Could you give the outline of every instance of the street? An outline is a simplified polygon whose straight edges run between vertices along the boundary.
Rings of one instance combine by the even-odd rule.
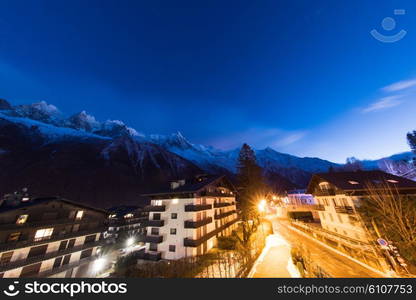
[[[266,246],[250,273],[249,277],[258,278],[274,278],[299,277],[291,261],[290,249],[295,246],[302,246],[308,250],[310,255],[311,260],[321,267],[324,271],[332,277],[337,277],[341,278],[350,277],[381,277],[381,275],[372,271],[337,253],[329,249],[293,230],[289,228],[284,221],[280,221],[275,218],[270,220],[272,221],[274,234],[267,238]]]

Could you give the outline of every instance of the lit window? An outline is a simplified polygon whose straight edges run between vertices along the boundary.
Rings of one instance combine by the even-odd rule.
[[[34,239],[34,241],[38,241],[46,239],[48,239],[52,236],[53,230],[53,228],[45,228],[47,229],[43,229],[37,230]]]
[[[396,184],[399,183],[397,180],[394,180],[390,179],[386,181],[388,181],[388,182]]]
[[[13,242],[18,241],[21,235],[21,233],[19,232],[15,233],[11,233],[9,236],[7,241],[9,242]]]
[[[109,219],[116,218],[116,214],[110,214],[112,215],[109,215],[108,219],[109,217]]]
[[[28,216],[26,213],[25,215],[21,215],[17,218],[16,223],[18,225],[20,225],[25,224],[28,218]]]
[[[354,181],[347,181],[352,185],[358,185],[359,183],[360,182]]]
[[[179,200],[177,199],[179,198],[175,198],[173,199],[172,200],[172,204],[177,204]]]
[[[161,200],[155,200],[154,203],[155,206],[159,206],[163,205],[163,201]]]
[[[81,211],[77,211],[75,218],[77,220],[81,220],[84,214],[84,211],[80,210]]]
[[[133,216],[133,214],[131,213],[129,213],[125,215],[124,218],[132,218]]]

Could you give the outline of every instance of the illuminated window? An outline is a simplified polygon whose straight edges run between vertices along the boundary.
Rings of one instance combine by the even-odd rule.
[[[396,184],[399,183],[399,182],[395,180],[390,179],[386,181],[388,181],[388,182]]]
[[[163,201],[161,200],[155,200],[154,203],[155,206],[159,206],[163,205]]]
[[[80,210],[81,211],[77,211],[75,218],[77,220],[81,220],[84,214],[84,211]]]
[[[21,215],[17,218],[16,223],[18,225],[20,225],[25,224],[28,218],[28,216],[26,213],[25,215]]]
[[[352,185],[358,185],[359,183],[360,182],[354,181],[347,181]]]
[[[133,216],[133,214],[131,213],[129,213],[125,215],[124,218],[132,218]]]
[[[174,198],[173,200],[172,198],[172,204],[177,204],[179,200],[178,198]]]
[[[18,241],[21,235],[21,233],[19,232],[15,232],[17,233],[11,233],[9,236],[7,241],[10,242]]]
[[[176,228],[171,228],[170,231],[171,236],[172,235],[176,235],[176,231],[177,233]]]
[[[116,214],[110,214],[112,215],[109,215],[108,219],[109,217],[109,219],[116,218]]]
[[[52,236],[53,230],[53,228],[45,228],[47,229],[43,229],[37,230],[34,239],[34,241],[38,241],[48,239]]]

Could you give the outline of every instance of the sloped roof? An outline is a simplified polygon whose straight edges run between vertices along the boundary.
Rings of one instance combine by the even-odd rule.
[[[96,211],[101,213],[108,214],[108,212],[102,209],[97,208],[93,207],[80,203],[68,200],[63,198],[57,197],[41,197],[39,198],[33,198],[28,201],[22,201],[15,205],[8,204],[7,202],[3,202],[0,206],[0,213],[23,208],[29,207],[55,201],[59,201],[76,206],[87,209]]]
[[[416,182],[408,179],[390,174],[377,170],[371,171],[340,172],[319,173],[314,175],[309,184],[307,191],[309,193],[313,193],[313,188],[318,182],[326,181],[337,187],[337,188],[345,191],[366,190],[369,184],[378,184],[389,185],[396,188],[403,189],[416,189]]]
[[[174,189],[171,188],[170,183],[165,187],[157,191],[147,194],[142,195],[145,196],[152,196],[164,194],[176,194],[191,193],[195,193],[201,190],[207,186],[221,180],[226,180],[230,187],[235,191],[235,188],[225,175],[207,175],[205,176],[198,176],[185,180],[185,184]]]

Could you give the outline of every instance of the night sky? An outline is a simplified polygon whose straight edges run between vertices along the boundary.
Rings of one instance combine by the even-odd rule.
[[[225,149],[233,149],[245,141],[257,148],[271,147],[279,151],[301,156],[315,156],[339,162],[350,156],[361,158],[377,158],[408,150],[405,137],[407,132],[416,128],[416,4],[415,0],[403,1],[292,1],[179,1],[125,1],[57,1],[0,1],[0,96],[15,104],[30,103],[42,100],[55,105],[68,116],[84,109],[99,120],[118,119],[145,134],[168,134],[179,131],[191,141]],[[408,34],[397,43],[381,43],[369,34],[373,28],[386,35],[392,35],[403,29]],[[386,17],[394,17],[398,26],[389,32],[380,23]],[[393,15],[393,9],[406,9],[406,15]]]

